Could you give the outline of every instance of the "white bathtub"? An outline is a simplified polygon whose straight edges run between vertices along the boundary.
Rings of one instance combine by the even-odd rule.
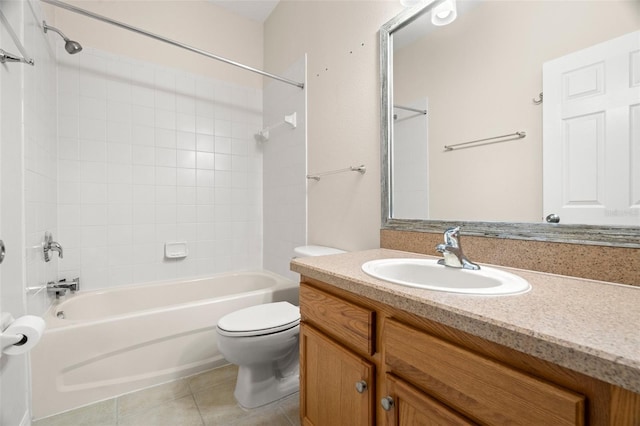
[[[156,283],[89,292],[80,292],[53,306],[45,316],[47,328],[41,341],[31,352],[33,392],[33,416],[40,418],[226,364],[217,347],[215,327],[219,317],[243,307],[276,301],[287,301],[298,305],[298,283],[267,271],[246,272],[221,274],[205,278]]]

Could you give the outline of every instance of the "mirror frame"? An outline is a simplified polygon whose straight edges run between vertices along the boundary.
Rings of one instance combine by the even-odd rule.
[[[428,12],[440,1],[430,0],[423,4],[406,9],[390,20],[381,27],[379,33],[380,61],[381,105],[381,229],[388,230],[439,233],[452,226],[461,226],[464,234],[485,237],[553,242],[635,248],[640,248],[640,227],[583,225],[536,223],[487,222],[403,219],[393,218],[391,183],[392,171],[390,162],[393,136],[392,110],[393,90],[392,78],[393,74],[393,50],[392,33],[406,26],[423,14]]]

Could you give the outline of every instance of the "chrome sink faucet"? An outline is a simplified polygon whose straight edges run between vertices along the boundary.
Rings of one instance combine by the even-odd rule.
[[[448,267],[460,268],[474,270],[479,270],[480,266],[470,261],[463,253],[460,241],[460,227],[448,228],[444,233],[444,239],[445,243],[436,245],[437,251],[443,254],[444,258],[439,260],[437,263]]]

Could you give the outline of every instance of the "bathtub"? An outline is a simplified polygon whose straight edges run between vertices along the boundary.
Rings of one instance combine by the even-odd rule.
[[[95,402],[227,364],[217,348],[215,326],[220,317],[235,310],[252,305],[285,300],[298,305],[298,283],[267,271],[251,271],[215,275],[210,277],[130,286],[106,290],[79,292],[52,306],[45,315],[47,327],[40,342],[31,352],[33,403],[33,418],[41,418]]]

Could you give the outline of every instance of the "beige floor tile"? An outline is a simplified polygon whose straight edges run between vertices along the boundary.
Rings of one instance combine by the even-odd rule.
[[[243,419],[251,415],[251,413],[241,408],[237,403],[233,395],[233,391],[235,387],[235,382],[227,381],[227,382],[202,390],[194,394],[195,399],[201,415],[204,421],[205,425],[226,425],[239,419]]]
[[[233,395],[238,367],[230,365],[195,376],[140,391],[38,421],[33,426],[116,426],[189,426],[193,425],[224,426],[299,426],[299,393],[263,407],[251,410],[245,410],[238,405]]]
[[[158,406],[146,411],[139,411],[134,414],[125,417],[121,417],[118,422],[118,426],[202,426],[202,419],[192,396],[190,395],[185,397],[164,403],[160,406]]]
[[[237,377],[238,367],[232,364],[210,370],[194,376],[187,378],[192,392],[196,393],[203,390],[225,382],[232,381],[235,383]]]
[[[79,408],[68,412],[45,418],[32,423],[33,426],[113,426],[117,425],[116,404],[115,399],[99,402],[88,406]]]
[[[175,381],[159,385],[136,392],[124,395],[117,398],[118,408],[118,416],[119,418],[131,415],[140,411],[146,411],[153,407],[161,405],[167,402],[175,400],[191,394],[187,379],[181,379]]]
[[[299,392],[293,395],[284,399],[278,403],[279,410],[287,417],[292,425],[296,426],[300,426],[300,397]]]
[[[248,412],[242,418],[231,421],[228,425],[231,426],[291,426],[291,423],[287,417],[281,412],[277,406],[271,406],[270,408],[264,409],[255,409]]]

